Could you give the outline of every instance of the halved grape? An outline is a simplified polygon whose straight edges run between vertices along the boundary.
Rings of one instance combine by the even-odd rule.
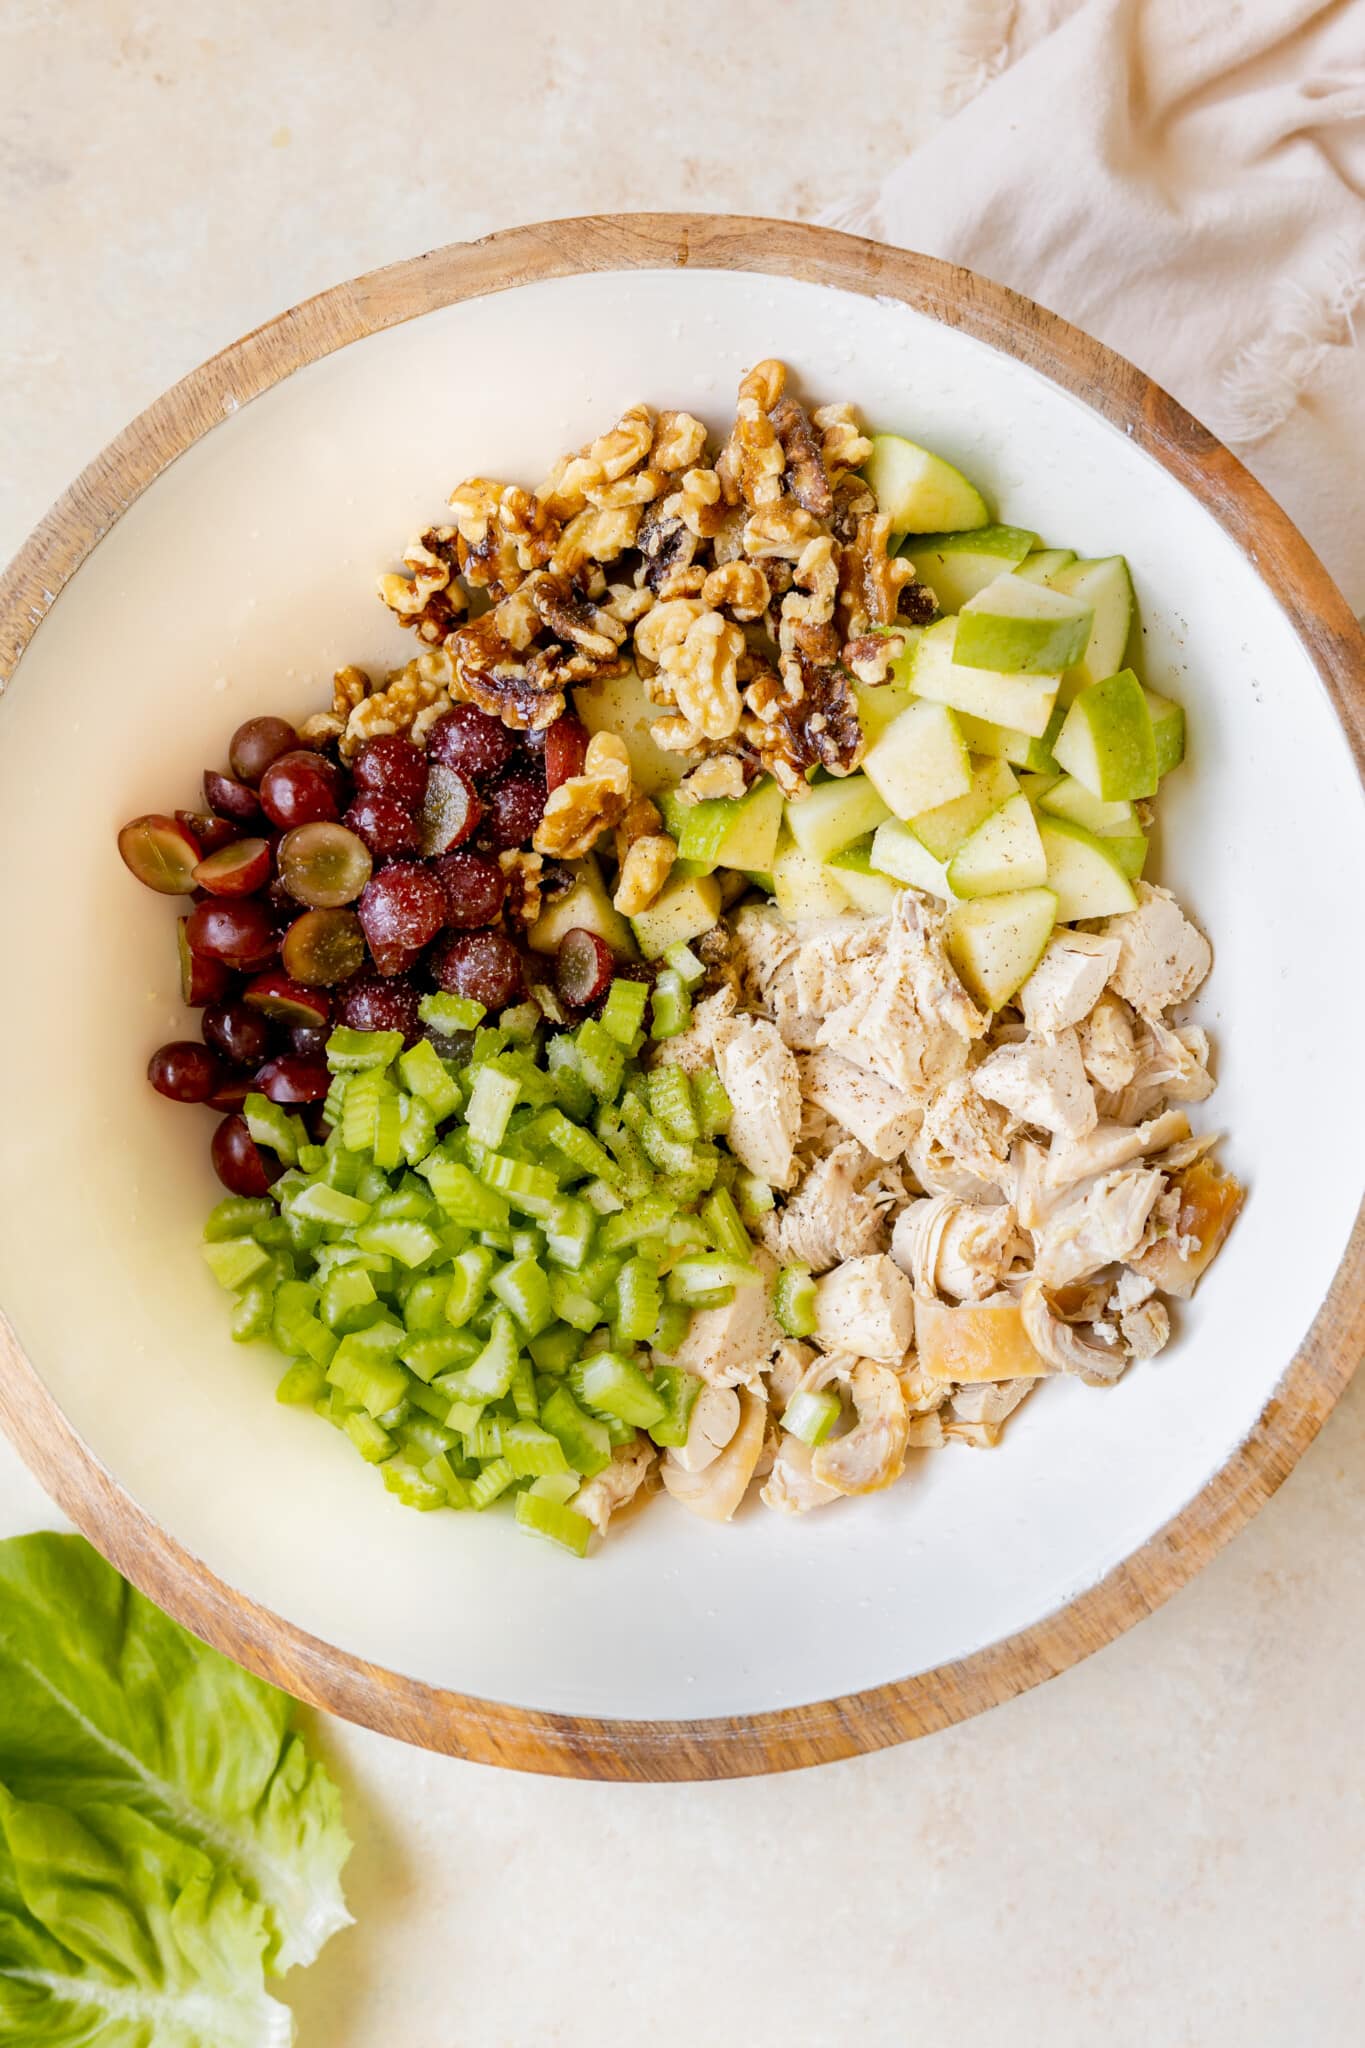
[[[358,751],[352,765],[357,789],[394,802],[411,811],[422,803],[427,784],[428,758],[404,733],[377,735],[365,741]]]
[[[268,1058],[272,1045],[272,1035],[269,1023],[260,1010],[239,1000],[213,1004],[205,1010],[201,1028],[207,1044],[233,1065],[255,1068]]]
[[[589,736],[586,728],[579,719],[571,714],[565,714],[551,724],[545,733],[545,773],[547,789],[552,791],[563,782],[583,773]]]
[[[277,933],[265,904],[257,897],[246,897],[238,899],[208,899],[197,904],[186,921],[186,939],[194,952],[207,955],[243,971],[262,966],[277,950]]]
[[[493,929],[453,934],[439,943],[429,959],[438,987],[446,993],[461,995],[481,1003],[489,1011],[499,1010],[523,997],[525,990],[524,972],[519,952],[505,933]]]
[[[272,848],[266,840],[255,837],[235,840],[201,860],[194,870],[194,878],[198,886],[220,896],[252,896],[268,882],[272,867]]]
[[[187,928],[189,920],[185,917],[178,920],[177,935],[182,999],[188,1007],[198,1007],[222,1001],[231,987],[232,978],[230,970],[223,961],[209,956],[196,954],[188,943]]]
[[[268,767],[281,755],[300,746],[298,734],[289,722],[276,716],[265,715],[249,719],[237,728],[230,743],[229,756],[233,776],[249,785],[258,784]]]
[[[261,1066],[255,1077],[257,1087],[273,1102],[292,1105],[320,1101],[327,1095],[332,1076],[324,1059],[307,1059],[294,1055],[283,1055]]]
[[[381,974],[406,971],[414,954],[438,933],[446,923],[446,898],[440,882],[430,870],[417,863],[395,863],[372,878],[359,900],[358,913],[367,943]]]
[[[419,817],[422,853],[429,858],[445,854],[459,846],[472,835],[482,816],[483,807],[468,776],[460,770],[434,762],[430,769],[425,796]]]
[[[502,910],[507,890],[506,878],[496,861],[468,851],[457,851],[438,860],[434,867],[446,897],[446,923],[459,929],[473,929],[494,923]]]
[[[256,792],[243,782],[217,771],[205,770],[203,778],[203,788],[205,800],[211,810],[220,816],[239,824],[249,824],[259,820],[261,808]]]
[[[385,979],[370,975],[352,980],[339,990],[337,998],[337,1021],[349,1028],[362,1031],[402,1031],[406,1044],[415,1043],[422,1029],[418,1011],[422,993],[414,983],[403,975]]]
[[[239,835],[236,823],[206,811],[191,811],[182,809],[175,812],[176,822],[184,828],[199,847],[201,856],[206,856],[233,842]]]
[[[283,938],[281,957],[285,971],[304,986],[329,986],[349,980],[363,968],[366,956],[366,942],[358,917],[352,910],[339,908],[309,910],[294,921]]]
[[[129,871],[148,888],[164,894],[190,894],[195,889],[194,870],[201,858],[200,849],[187,829],[174,818],[160,814],[147,814],[126,824],[118,834],[118,851]]]
[[[229,1115],[216,1128],[211,1144],[211,1160],[218,1178],[229,1191],[240,1196],[257,1197],[264,1195],[283,1170],[278,1159],[257,1147],[242,1115]]]
[[[560,943],[556,960],[556,985],[565,1002],[576,1008],[588,1005],[606,993],[615,972],[615,957],[611,949],[597,933],[582,927],[573,927],[565,933]]]
[[[548,794],[545,781],[529,772],[519,770],[507,776],[488,796],[484,824],[485,833],[492,845],[499,849],[521,848],[529,845],[544,813]]]
[[[516,738],[499,720],[471,704],[458,704],[434,722],[427,734],[427,759],[461,770],[481,786],[509,765],[518,751]]]
[[[291,1052],[310,1059],[322,1056],[325,1052],[327,1041],[330,1034],[330,1026],[308,1025],[294,1025],[288,1028],[288,1039]]]
[[[287,1024],[325,1024],[330,1016],[330,998],[320,989],[303,985],[278,968],[255,977],[245,988],[243,1000],[270,1019]]]
[[[369,849],[357,834],[338,822],[316,822],[290,829],[280,841],[278,853],[280,875],[295,899],[313,908],[335,909],[356,900],[369,881],[373,865]]]
[[[420,836],[417,821],[402,805],[385,797],[362,793],[345,813],[344,824],[361,838],[376,858],[389,858],[417,854],[420,849]]]
[[[168,1099],[183,1103],[203,1103],[211,1098],[223,1077],[221,1063],[203,1043],[185,1040],[171,1042],[158,1048],[149,1059],[147,1074],[152,1087]]]
[[[342,778],[339,769],[326,757],[305,749],[296,749],[277,757],[264,772],[260,788],[260,804],[271,821],[285,830],[315,822],[337,820],[343,807]]]
[[[255,1089],[254,1072],[234,1070],[224,1074],[219,1085],[207,1100],[206,1106],[223,1113],[233,1113],[242,1109],[247,1095]]]

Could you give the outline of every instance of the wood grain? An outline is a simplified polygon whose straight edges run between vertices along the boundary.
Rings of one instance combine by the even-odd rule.
[[[1275,1492],[1340,1396],[1365,1346],[1365,1207],[1325,1302],[1247,1440],[1181,1513],[1101,1583],[1037,1625],[959,1662],[864,1693],[774,1713],[703,1721],[614,1721],[543,1714],[438,1690],[349,1656],[239,1595],[145,1516],[72,1430],[7,1325],[0,1321],[0,1421],[49,1493],[118,1568],[192,1631],[303,1700],[428,1748],[518,1769],[601,1779],[709,1779],[812,1765],[930,1733],[1006,1700],[1070,1667],[1155,1609],[1197,1571]],[[1247,554],[1288,617],[1329,693],[1359,766],[1365,771],[1365,639],[1340,593],[1287,517],[1224,447],[1139,371],[1051,314],[997,285],[929,258],[814,227],[725,216],[635,215],[551,222],[449,247],[334,288],[245,337],[171,389],[99,456],[47,516],[0,581],[0,688],[58,593],[123,512],[176,457],[240,406],[296,370],[359,338],[455,302],[574,272],[686,266],[774,274],[897,299],[1028,364],[1121,428],[1189,491]]]

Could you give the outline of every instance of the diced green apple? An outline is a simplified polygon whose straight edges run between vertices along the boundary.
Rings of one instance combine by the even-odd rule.
[[[785,834],[779,844],[772,868],[773,897],[779,911],[788,922],[793,923],[847,914],[850,900],[828,864],[805,853]]]
[[[1036,808],[1045,796],[1056,786],[1062,778],[1057,772],[1023,772],[1018,775],[1018,785]]]
[[[1144,693],[1152,722],[1158,778],[1162,778],[1183,760],[1185,748],[1185,714],[1180,705],[1154,691],[1145,689]]]
[[[1063,696],[1068,703],[1080,688],[1115,673],[1122,665],[1134,614],[1134,596],[1127,564],[1122,555],[1074,562],[1053,575],[1051,587],[1092,607],[1094,618],[1089,640],[1082,656],[1064,679]]]
[[[672,944],[685,943],[707,931],[718,921],[721,908],[721,886],[715,875],[697,876],[678,875],[675,870],[649,908],[635,916],[630,922],[641,952],[648,959],[657,958]]]
[[[881,433],[872,437],[872,453],[862,473],[877,500],[879,510],[889,517],[893,533],[935,533],[982,527],[989,523],[990,513],[980,493],[961,472],[935,454],[899,435]]]
[[[854,693],[861,727],[869,746],[914,700],[909,683],[893,680],[882,684],[870,685],[859,682],[854,684]],[[908,667],[907,656],[899,658]]]
[[[959,712],[959,722],[972,754],[1005,760],[1018,769],[1057,778],[1061,773],[1051,752],[1052,743],[1061,729],[1066,712],[1059,703],[1054,708],[1047,730],[1040,738],[1032,736]]]
[[[952,656],[957,665],[1016,674],[1058,676],[1077,662],[1084,653],[1093,627],[1093,610],[1081,600],[1007,572],[971,598],[960,609]]]
[[[989,1010],[997,1010],[1019,989],[1040,960],[1052,933],[1058,910],[1057,898],[1049,888],[1039,886],[977,899],[956,906],[950,915],[948,945],[956,970],[972,997]]]
[[[1128,832],[1097,835],[1131,881],[1135,881],[1141,877],[1145,864],[1149,842],[1147,836],[1139,830]]]
[[[953,645],[959,621],[949,616],[926,629],[919,640],[909,680],[918,697],[946,704],[958,712],[1038,738],[1046,732],[1056,701],[1061,674],[1047,676],[1008,673],[956,664]]]
[[[1154,795],[1158,782],[1153,724],[1142,687],[1131,670],[1122,670],[1082,689],[1073,701],[1052,751],[1058,763],[1094,796],[1108,802]]]
[[[943,612],[954,612],[1003,573],[1024,562],[1037,540],[1036,534],[1010,526],[992,525],[961,533],[938,533],[909,540],[901,551],[912,561],[918,580],[933,591]]]
[[[677,840],[679,858],[695,865],[697,872],[709,872],[720,866],[734,869],[768,871],[774,855],[783,816],[784,800],[778,784],[765,775],[741,799],[711,799],[687,806],[676,799],[664,807],[665,821]]]
[[[946,874],[953,891],[964,899],[1022,891],[1044,885],[1048,878],[1048,865],[1034,812],[1023,792],[1016,792],[969,835],[949,864]]]
[[[1109,844],[1068,820],[1045,815],[1039,822],[1039,834],[1047,860],[1047,884],[1057,897],[1057,919],[1061,922],[1112,915],[1136,907],[1137,898],[1121,863],[1109,849]]]
[[[528,933],[527,943],[531,950],[545,954],[555,953],[565,932],[579,926],[600,936],[613,952],[632,958],[636,950],[627,921],[615,909],[605,888],[595,856],[590,854],[570,866],[575,875],[573,886],[544,909]]]
[[[1065,775],[1037,799],[1040,808],[1071,820],[1100,837],[1140,830],[1133,804],[1126,800],[1105,801],[1097,797],[1073,775]]]
[[[1046,582],[1060,570],[1069,566],[1076,561],[1075,551],[1069,549],[1041,547],[1030,553],[1018,566],[1014,573],[1027,580],[1035,582]]]
[[[873,869],[870,858],[871,837],[866,841],[846,848],[833,856],[828,865],[838,884],[856,908],[871,916],[884,915],[891,910],[904,885]]]
[[[573,693],[574,708],[590,734],[605,730],[620,737],[627,749],[635,791],[651,796],[676,784],[690,764],[686,755],[661,749],[651,736],[651,726],[662,710],[649,698],[642,680],[632,668],[617,676],[610,676],[577,688]]]
[[[973,765],[971,786],[966,794],[915,816],[910,821],[911,829],[938,861],[949,860],[972,832],[1015,793],[1018,786],[1011,768],[1003,760],[987,758]]]
[[[944,865],[933,857],[907,824],[894,820],[879,826],[873,838],[869,854],[870,867],[877,872],[946,900],[954,900]]]
[[[828,861],[834,853],[868,834],[890,814],[889,806],[868,774],[860,773],[810,786],[806,794],[786,801],[786,826],[793,841],[803,854],[816,861]]]
[[[865,756],[863,765],[866,781],[875,788],[887,811],[904,819],[966,794],[971,786],[970,758],[956,717],[951,709],[939,702],[914,702],[881,734]],[[870,820],[862,829],[871,829],[881,822],[881,817]]]

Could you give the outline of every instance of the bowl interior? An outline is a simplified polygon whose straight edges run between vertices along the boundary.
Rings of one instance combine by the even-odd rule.
[[[455,306],[347,347],[224,418],[130,508],[57,600],[0,706],[1,1072],[8,1078],[0,1142],[0,1298],[28,1355],[96,1456],[152,1516],[231,1584],[331,1643],[407,1675],[517,1705],[609,1716],[700,1717],[790,1706],[883,1683],[959,1658],[1046,1615],[1124,1558],[1196,1493],[1253,1423],[1323,1299],[1356,1210],[1365,1100],[1337,1086],[1332,1032],[1362,1014],[1365,973],[1345,907],[1345,887],[1365,869],[1365,818],[1353,762],[1322,685],[1271,594],[1209,515],[1123,434],[1032,370],[901,305],[769,277],[682,270],[570,277]],[[1164,790],[1154,872],[1199,916],[1215,943],[1216,968],[1197,1013],[1216,1038],[1219,1090],[1200,1118],[1228,1131],[1225,1158],[1252,1188],[1245,1215],[1167,1352],[1103,1394],[1068,1382],[1041,1388],[994,1453],[924,1453],[888,1495],[793,1522],[755,1507],[721,1530],[657,1503],[584,1567],[517,1536],[502,1517],[419,1516],[396,1504],[335,1432],[272,1401],[275,1355],[230,1343],[223,1303],[196,1249],[201,1218],[217,1192],[207,1161],[208,1113],[164,1104],[141,1079],[148,1051],[187,1028],[177,993],[171,905],[141,891],[117,862],[113,834],[131,814],[196,803],[199,769],[222,764],[228,732],[250,713],[316,709],[336,664],[396,665],[412,651],[373,595],[374,579],[470,473],[534,481],[638,397],[727,423],[741,369],[767,353],[786,357],[817,402],[842,397],[963,464],[1004,517],[1087,554],[1127,553],[1140,596],[1146,676],[1188,706],[1191,760]]]

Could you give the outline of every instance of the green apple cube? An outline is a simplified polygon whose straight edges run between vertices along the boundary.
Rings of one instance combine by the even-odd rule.
[[[915,816],[910,821],[911,829],[937,860],[945,861],[951,858],[966,839],[993,812],[1015,794],[1018,786],[1011,768],[1002,760],[988,758],[974,765],[970,790],[966,794]]]
[[[709,799],[688,806],[677,800],[662,806],[668,830],[676,836],[679,859],[695,864],[700,871],[709,872],[720,866],[743,870],[768,871],[775,852],[785,804],[779,785],[769,777],[762,777],[742,799]]]
[[[1158,779],[1153,724],[1142,688],[1132,670],[1125,670],[1085,686],[1072,702],[1052,751],[1058,763],[1094,796],[1106,802],[1147,797],[1156,793]]]
[[[1058,912],[1058,901],[1051,889],[1040,886],[975,899],[956,906],[950,915],[948,942],[950,957],[968,992],[983,1007],[996,1011],[1013,996],[1036,967],[1051,937]]]
[[[721,908],[720,884],[714,875],[700,876],[679,875],[674,871],[650,907],[629,921],[641,953],[648,959],[659,957],[670,945],[688,942],[717,924]]]
[[[1183,761],[1185,749],[1185,715],[1181,706],[1154,691],[1143,689],[1152,723],[1158,777],[1162,778]]]
[[[1005,760],[1018,769],[1058,778],[1061,773],[1051,752],[1051,746],[1061,729],[1066,712],[1059,703],[1054,710],[1047,729],[1041,737],[1031,736],[964,713],[958,713],[959,722],[972,754]]]
[[[1012,573],[1032,582],[1047,582],[1059,571],[1075,562],[1077,558],[1074,550],[1058,548],[1038,548],[1024,559]]]
[[[1023,564],[1038,537],[1027,530],[1001,525],[992,525],[965,532],[914,537],[901,551],[912,562],[918,580],[932,590],[943,612],[957,612],[968,599],[1017,564]]]
[[[891,812],[871,778],[864,772],[810,786],[804,795],[786,801],[786,825],[794,844],[809,858],[823,862],[844,847],[872,832]]]
[[[612,951],[633,958],[636,950],[627,920],[615,910],[602,879],[596,859],[591,853],[578,862],[568,864],[575,877],[574,884],[543,911],[528,933],[527,944],[533,952],[555,954],[566,931],[578,927],[599,935]]]
[[[947,876],[954,893],[963,899],[1012,892],[1043,886],[1048,878],[1048,865],[1034,812],[1023,792],[1017,792],[972,832],[948,865]]]
[[[971,786],[970,758],[953,710],[940,703],[914,702],[883,732],[864,757],[865,779],[875,787],[885,806],[880,817],[869,822],[874,828],[888,812],[905,819],[966,794]]]
[[[1109,844],[1068,820],[1044,815],[1037,826],[1047,861],[1047,885],[1057,896],[1057,920],[1061,922],[1112,915],[1136,907],[1137,898],[1121,863],[1110,850]]]
[[[860,725],[868,745],[872,744],[880,735],[915,699],[909,683],[894,680],[871,686],[857,681],[853,687]],[[898,659],[908,667],[908,658],[904,655]]]
[[[879,434],[872,437],[872,454],[861,473],[877,499],[879,511],[889,516],[893,533],[934,533],[982,527],[989,523],[990,513],[980,493],[961,472],[935,454],[896,434]]]
[[[1063,778],[1057,772],[1020,772],[1017,777],[1018,785],[1036,808],[1043,799]]]
[[[1012,673],[1059,675],[1079,659],[1089,640],[1094,612],[1076,599],[1007,572],[974,596],[960,610],[952,658],[960,665]]]
[[[1130,833],[1141,830],[1133,804],[1126,800],[1106,801],[1093,795],[1087,787],[1072,775],[1065,775],[1036,800],[1042,809],[1072,820],[1098,836],[1108,836],[1114,833]]]
[[[917,645],[909,679],[918,697],[942,703],[959,712],[1036,738],[1045,734],[1057,699],[1061,673],[1046,676],[1003,672],[957,664],[954,658],[954,640],[959,628],[959,620],[948,616],[925,630]]]
[[[873,837],[868,857],[871,869],[945,900],[953,900],[953,892],[948,882],[944,865],[933,857],[907,824],[893,820],[880,825]]]
[[[1149,842],[1147,836],[1139,830],[1128,832],[1097,835],[1132,882],[1140,878],[1144,870]]]
[[[619,737],[627,749],[635,792],[652,796],[677,784],[689,764],[686,756],[660,748],[651,736],[652,723],[664,713],[649,697],[643,681],[633,668],[619,675],[609,676],[581,686],[572,693],[574,709],[591,735],[603,730]]]
[[[850,899],[828,864],[805,853],[789,838],[784,836],[778,847],[772,867],[773,897],[777,908],[788,922],[793,923],[848,914]]]
[[[845,848],[831,859],[828,865],[838,884],[856,908],[868,915],[885,915],[891,910],[904,885],[873,869],[870,858],[871,836],[867,841]]]
[[[1089,683],[1106,678],[1121,668],[1134,616],[1134,594],[1126,560],[1121,556],[1076,561],[1054,574],[1049,587],[1089,605],[1093,612],[1093,623],[1086,648],[1064,681],[1063,696],[1066,701]]]

